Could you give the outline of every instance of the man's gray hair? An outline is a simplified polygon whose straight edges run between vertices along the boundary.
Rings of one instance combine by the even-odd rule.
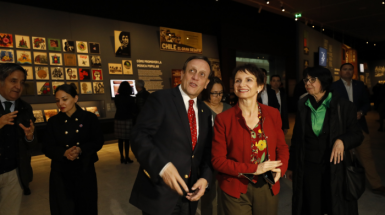
[[[136,86],[142,88],[144,88],[145,82],[144,81],[139,79],[139,80],[136,81]]]
[[[27,72],[24,68],[17,64],[13,63],[6,63],[4,64],[0,64],[0,82],[4,82],[7,77],[12,73],[16,71],[20,71],[24,73],[26,80]]]

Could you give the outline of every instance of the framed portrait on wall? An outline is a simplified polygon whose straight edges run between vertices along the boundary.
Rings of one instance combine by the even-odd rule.
[[[26,80],[33,80],[34,78],[33,74],[33,70],[32,66],[21,66],[27,71],[27,75]]]
[[[79,68],[79,80],[83,81],[87,81],[91,80],[91,79],[92,73],[91,75],[90,69],[86,68]]]
[[[64,83],[64,82],[57,81],[53,81],[55,82],[52,82],[52,87],[54,93],[56,89],[58,86],[65,84]]]
[[[90,58],[91,63],[91,67],[96,67],[100,68],[102,65],[101,58],[100,56],[92,55]]]
[[[15,40],[16,48],[26,49],[30,49],[31,47],[30,41],[30,37],[29,36],[21,35],[15,35]]]
[[[114,31],[115,52],[115,55],[118,56],[131,57],[131,47],[130,34],[129,32],[121,31]]]
[[[77,56],[78,62],[78,66],[81,67],[90,67],[89,55],[79,54]]]
[[[304,60],[304,69],[308,68],[309,66],[309,61],[308,60]]]
[[[92,94],[92,87],[91,82],[80,82],[80,88],[81,94]]]
[[[109,74],[120,75],[122,74],[122,64],[112,63],[108,63],[109,73]]]
[[[77,69],[78,68],[65,68],[65,72],[66,80],[78,80]]]
[[[48,67],[38,66],[36,66],[35,69],[35,79],[38,80],[49,80],[49,74]]]
[[[31,52],[29,51],[19,50],[15,51],[17,52],[17,63],[22,64],[32,64],[32,59]]]
[[[92,54],[100,54],[100,44],[98,43],[93,42],[89,42],[89,53]]]
[[[93,82],[93,86],[94,94],[104,94],[105,90],[104,92],[104,83],[102,82]]]
[[[38,50],[46,50],[46,39],[43,37],[32,37],[32,48]]]
[[[64,75],[63,68],[61,67],[53,67],[49,68],[51,69],[51,79],[54,80],[64,80]]]
[[[48,65],[48,60],[47,53],[45,52],[33,52],[34,58],[34,64],[41,65]]]
[[[60,53],[49,53],[50,64],[53,65],[60,65],[60,67],[63,63],[62,62],[62,54]]]
[[[2,47],[9,48],[14,46],[13,37],[13,35],[12,34],[4,33],[0,33],[0,47]]]
[[[76,41],[76,48],[78,53],[88,53],[88,49],[87,42],[83,41]]]
[[[59,39],[49,38],[47,39],[48,45],[48,50],[51,51],[59,51],[63,50],[61,48],[61,40]]]
[[[75,88],[78,94],[80,93],[79,90],[79,83],[74,81],[70,81],[69,83],[67,80],[66,84],[73,85]]]
[[[25,81],[24,84],[23,90],[21,95],[36,95],[36,85],[34,81]]]
[[[74,53],[75,51],[75,42],[71,40],[64,39],[62,40],[63,52],[67,52]]]
[[[43,111],[41,110],[33,110],[33,114],[35,118],[36,118],[35,123],[40,123],[44,122]]]
[[[103,74],[101,69],[92,69],[92,80],[103,80]]]
[[[76,54],[65,53],[63,54],[64,64],[66,66],[77,66]]]
[[[0,49],[0,63],[14,63],[15,61],[14,51],[11,49]]]
[[[132,62],[131,60],[122,60],[123,70],[123,74],[128,75],[133,75]]]
[[[51,95],[52,93],[51,94],[51,89],[50,82],[43,82],[39,81],[37,82],[36,83],[37,95]]]

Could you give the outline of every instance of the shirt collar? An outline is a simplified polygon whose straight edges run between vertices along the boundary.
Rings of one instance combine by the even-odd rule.
[[[348,84],[345,80],[341,78],[341,79],[345,86],[349,86],[350,87],[352,83],[352,79],[350,82],[350,85],[348,85]]]
[[[0,93],[0,101],[3,105],[3,102],[5,102],[9,100],[6,100]],[[15,101],[9,101],[10,102],[13,104],[15,104]]]
[[[186,102],[188,106],[188,101],[191,100],[191,99],[182,89],[180,84],[179,87],[179,89],[181,93],[183,99],[186,105]],[[196,105],[197,99],[197,97],[196,97],[193,99],[192,100],[194,100],[194,105]]]

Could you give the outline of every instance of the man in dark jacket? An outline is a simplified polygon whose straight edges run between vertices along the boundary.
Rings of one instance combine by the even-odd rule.
[[[369,96],[365,88],[364,84],[360,81],[352,80],[354,68],[353,64],[348,63],[344,63],[341,67],[339,72],[341,79],[333,83],[331,88],[342,97],[347,99],[354,103],[357,110],[357,119],[360,126],[362,130],[364,136],[364,140],[360,146],[356,148],[357,153],[365,169],[366,177],[373,188],[373,192],[380,194],[385,195],[385,188],[382,184],[381,179],[376,169],[371,150],[371,143],[367,123],[365,117],[366,113],[370,110],[370,105]]]
[[[280,110],[281,117],[282,123],[282,128],[285,134],[287,134],[289,127],[288,113],[287,106],[287,101],[285,92],[283,88],[280,88],[281,84],[281,77],[278,75],[272,75],[270,78],[271,89],[275,91],[278,102],[280,106],[279,110]]]
[[[258,99],[258,102],[275,108],[280,109],[280,104],[279,104],[276,96],[276,92],[273,90],[272,90],[270,86],[268,88],[268,85],[265,85],[264,89]],[[265,78],[264,82],[266,83],[267,77],[267,71],[263,68],[260,69],[265,73]]]
[[[138,93],[136,95],[136,103],[138,111],[140,112],[144,105],[147,99],[150,94],[146,89],[144,86],[145,84],[143,80],[137,80],[135,86]]]
[[[0,152],[0,208],[1,214],[19,214],[23,190],[25,194],[29,194],[29,184],[32,180],[31,156],[28,150],[31,148],[34,141],[34,123],[35,119],[30,105],[20,99],[27,73],[20,65],[10,63],[0,65]]]

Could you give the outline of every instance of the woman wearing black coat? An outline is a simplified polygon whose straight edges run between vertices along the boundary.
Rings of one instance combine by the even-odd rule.
[[[329,91],[329,88],[332,83],[332,75],[328,69],[321,67],[316,67],[307,69],[307,78],[304,79],[305,86],[308,94],[299,100],[298,105],[298,110],[291,143],[288,175],[293,181],[293,188],[292,211],[292,215],[353,215],[358,214],[357,201],[346,201],[343,188],[345,179],[344,172],[345,168],[343,158],[344,152],[348,154],[350,150],[360,145],[363,139],[363,135],[357,122],[355,106],[350,102],[338,96],[338,94]]]
[[[134,97],[132,97],[133,93],[133,89],[127,81],[123,81],[120,85],[118,91],[118,95],[115,96],[115,104],[116,108],[115,121],[115,135],[118,140],[118,145],[121,158],[121,162],[127,164],[127,162],[131,163],[133,162],[129,157],[129,140],[131,132],[133,125],[133,119],[137,109],[135,103]],[[123,151],[123,146],[125,149],[125,156],[124,158]]]
[[[60,85],[55,91],[56,103],[61,112],[50,118],[48,121],[43,144],[43,151],[46,156],[52,159],[49,186],[49,196],[51,215],[78,215],[82,214],[97,215],[97,185],[96,174],[94,164],[98,159],[97,153],[102,147],[104,143],[103,133],[101,130],[97,116],[90,112],[85,111],[76,104],[78,97],[76,90],[72,85]]]

